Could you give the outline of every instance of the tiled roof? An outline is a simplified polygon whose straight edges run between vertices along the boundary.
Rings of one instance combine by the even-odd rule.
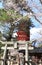
[[[36,48],[32,50],[29,50],[29,53],[42,53],[42,48]]]

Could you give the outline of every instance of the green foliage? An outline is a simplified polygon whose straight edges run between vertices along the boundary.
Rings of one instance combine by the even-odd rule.
[[[2,44],[0,41],[0,50],[2,46],[5,46],[5,44]]]
[[[17,12],[11,9],[7,11],[7,14],[11,16],[14,20],[16,20],[22,16]]]
[[[19,28],[25,29],[26,30],[31,28],[29,27],[34,27],[34,26],[29,17],[28,16],[24,16],[20,21],[19,27],[20,26]]]
[[[39,43],[39,47],[42,47],[42,43]]]
[[[0,9],[0,21],[6,21],[10,19],[11,18],[8,14],[7,16],[7,12],[3,9]]]
[[[11,21],[16,20],[21,17],[21,15],[13,10],[9,9],[11,10],[5,11],[4,9],[0,9],[0,21],[9,22],[13,22]]]
[[[0,59],[3,55],[4,51],[5,50],[1,49],[0,54]]]
[[[3,46],[5,46],[5,44],[3,44],[0,42],[0,56],[4,55],[3,54],[4,49],[3,51],[1,48]]]
[[[2,36],[1,32],[0,31],[0,40]]]
[[[2,45],[1,41],[0,44],[0,50],[2,46]]]

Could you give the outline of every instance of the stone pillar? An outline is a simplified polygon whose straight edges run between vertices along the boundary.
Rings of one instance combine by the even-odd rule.
[[[7,61],[7,65],[10,65],[10,61]]]
[[[1,65],[3,65],[4,61],[3,62],[2,60]]]
[[[11,60],[11,65],[13,65],[13,60]]]
[[[14,49],[17,49],[17,42],[14,42]]]
[[[28,44],[26,43],[25,55],[25,59],[26,63],[24,64],[28,65]]]

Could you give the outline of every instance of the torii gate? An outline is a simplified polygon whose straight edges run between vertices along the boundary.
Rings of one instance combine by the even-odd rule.
[[[25,50],[25,59],[26,63],[24,64],[29,65],[27,64],[28,60],[28,48],[29,50],[28,43],[31,41],[18,41],[14,42],[3,42],[3,44],[13,44],[13,47],[7,47],[6,49],[11,49],[9,50],[13,49],[21,50]],[[5,50],[5,48],[5,47],[0,48]],[[30,48],[33,49],[33,47]],[[18,48],[19,49],[17,49],[17,48]],[[6,52],[5,51],[5,53],[6,53]]]

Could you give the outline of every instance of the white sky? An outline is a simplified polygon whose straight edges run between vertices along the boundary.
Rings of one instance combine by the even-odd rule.
[[[42,28],[32,28],[30,31],[30,40],[34,40],[37,39],[42,38]],[[40,33],[40,34],[39,35],[39,33]]]

